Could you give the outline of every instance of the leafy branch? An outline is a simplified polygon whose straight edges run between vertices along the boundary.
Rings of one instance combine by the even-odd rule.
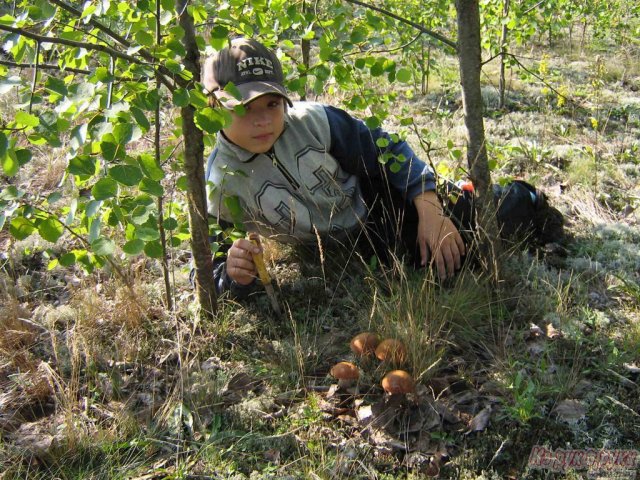
[[[439,41],[454,50],[457,50],[457,46],[455,42],[438,33],[426,28],[420,24],[399,16],[385,9],[361,2],[358,0],[345,0],[346,2],[358,5],[378,12],[384,15],[399,21],[405,24],[409,25]]]
[[[175,91],[175,85],[166,77],[172,77],[177,84],[184,87],[188,82],[180,77],[175,75],[165,67],[161,65],[156,65],[145,62],[135,57],[122,52],[107,45],[76,41],[68,39],[37,34],[21,28],[12,27],[7,25],[0,25],[0,31],[4,31],[24,36],[40,43],[58,44],[78,48],[105,53],[113,57],[119,58],[139,65],[148,66],[155,66],[161,74],[160,78],[163,84],[171,91]]]

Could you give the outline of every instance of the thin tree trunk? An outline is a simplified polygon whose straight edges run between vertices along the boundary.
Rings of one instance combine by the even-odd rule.
[[[208,217],[204,174],[204,150],[203,133],[196,125],[194,120],[195,112],[193,107],[189,105],[181,109],[182,117],[182,127],[184,143],[184,168],[187,180],[188,189],[187,194],[191,240],[191,247],[195,265],[195,279],[198,298],[202,310],[206,316],[212,318],[217,310],[217,302],[213,272],[213,264],[208,233]],[[176,0],[176,9],[180,16],[179,21],[180,25],[184,31],[183,44],[186,51],[184,62],[186,69],[192,73],[194,82],[200,82],[200,73],[199,52],[197,44],[193,19],[187,10],[188,0]]]
[[[310,54],[311,44],[310,40],[302,39],[301,41],[301,45],[302,61],[305,68],[305,73],[300,76],[301,81],[303,82],[304,87],[303,93],[300,98],[302,101],[306,101],[307,83],[308,73],[310,66]]]
[[[160,237],[160,241],[162,248],[162,266],[166,303],[168,311],[173,311],[173,298],[169,275],[168,257],[166,237],[166,233],[164,227],[164,218],[163,195],[160,195],[157,200],[158,216],[158,226]],[[159,100],[155,110],[155,132],[154,143],[156,164],[160,165],[161,118],[160,103]],[[160,3],[158,2],[156,6],[156,45],[160,45],[162,40]],[[159,99],[160,95],[161,82],[158,74],[156,77],[156,86]]]
[[[483,120],[483,104],[480,81],[481,69],[481,46],[479,4],[479,0],[456,0],[458,28],[458,52],[463,104],[468,135],[467,158],[471,180],[475,186],[479,228],[485,235],[479,239],[480,256],[487,262],[486,267],[492,271],[496,280],[501,276],[497,262],[500,246],[497,225],[492,204],[492,191]]]
[[[308,73],[310,66],[310,61],[311,41],[307,39],[301,39],[301,46],[302,62],[304,66],[304,73],[300,77],[300,79],[303,83],[303,92],[299,98],[304,102],[307,98],[307,85]],[[303,1],[302,10],[302,15],[306,18],[308,8],[306,1]]]
[[[499,109],[505,109],[505,92],[506,88],[505,69],[505,62],[507,50],[507,46],[508,28],[506,20],[509,14],[510,0],[504,0],[503,11],[503,23],[501,37],[500,73],[499,80],[499,93],[500,97],[499,102]]]

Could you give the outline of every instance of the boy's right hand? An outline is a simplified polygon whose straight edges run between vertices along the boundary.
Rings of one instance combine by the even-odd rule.
[[[226,269],[227,275],[236,283],[242,285],[249,285],[255,280],[257,273],[252,254],[256,254],[262,252],[261,247],[255,245],[247,239],[236,239],[233,244],[227,252]]]

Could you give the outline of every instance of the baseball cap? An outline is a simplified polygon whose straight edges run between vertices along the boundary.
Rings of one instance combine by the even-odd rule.
[[[225,108],[231,109],[240,104],[246,104],[263,95],[274,94],[284,97],[290,105],[293,105],[284,86],[284,77],[280,63],[273,51],[253,39],[241,37],[232,40],[229,46],[209,57],[205,61],[203,72],[203,82],[205,89],[216,97]],[[241,100],[236,99],[232,94],[224,90],[229,81],[233,83],[240,92]]]

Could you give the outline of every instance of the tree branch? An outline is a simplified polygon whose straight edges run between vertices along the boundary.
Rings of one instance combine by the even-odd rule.
[[[356,0],[345,0],[346,2],[358,5],[378,12],[384,15],[411,26],[439,41],[455,51],[457,50],[457,46],[455,42],[434,31],[428,29],[417,23],[399,16],[387,10]]]
[[[104,33],[122,45],[128,48],[132,45],[128,40],[104,25],[91,17],[88,23]],[[80,18],[82,15],[82,11],[60,0],[50,0],[48,2],[56,5]],[[145,56],[141,49],[139,53],[149,61],[153,58],[147,51]]]
[[[19,28],[12,27],[7,25],[0,25],[0,31],[4,31],[24,36],[38,42],[64,45],[73,47],[102,52],[114,57],[122,59],[135,64],[156,67],[162,74],[161,78],[164,85],[171,91],[175,91],[175,85],[168,78],[172,78],[179,86],[186,86],[188,81],[180,77],[176,77],[165,67],[161,65],[147,63],[135,57],[117,50],[107,45],[82,42],[61,38],[42,35],[38,34]]]
[[[77,74],[82,75],[89,75],[93,73],[91,70],[66,67],[62,67],[58,65],[46,64],[39,64],[38,68],[41,70],[52,70]],[[20,63],[3,60],[0,60],[0,65],[7,66],[13,68],[35,68],[35,64],[31,63]],[[113,76],[114,80],[121,82],[140,81],[148,81],[150,77],[144,77],[144,76],[135,78],[131,77]]]

